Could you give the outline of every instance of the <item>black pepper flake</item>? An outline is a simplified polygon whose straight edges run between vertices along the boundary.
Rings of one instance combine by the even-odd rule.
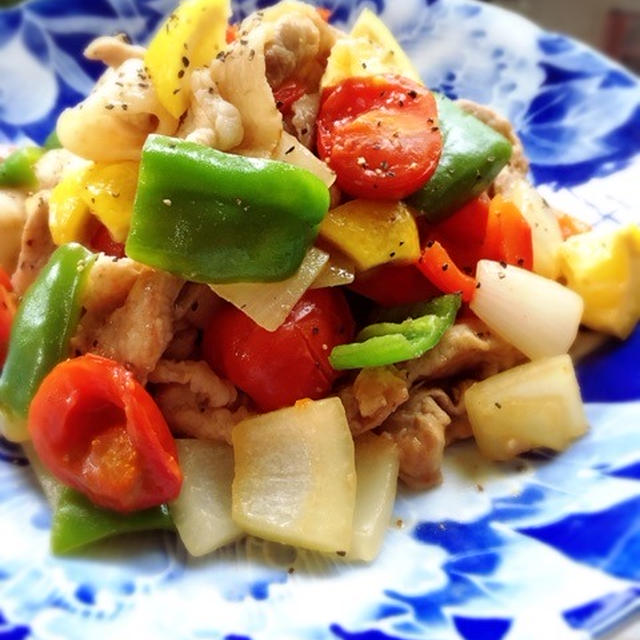
[[[404,107],[404,101],[402,100],[398,100],[400,101],[398,103],[400,107]]]
[[[276,105],[277,109],[279,109],[283,106],[283,102],[279,100],[277,102],[276,100]]]
[[[442,271],[447,271],[449,267],[448,263],[443,263],[441,267]]]
[[[120,193],[118,192],[111,192],[110,196],[116,199],[120,197]]]
[[[501,409],[502,407],[502,406],[499,402],[495,402],[494,404],[497,409]]]
[[[121,108],[123,111],[127,111],[128,110],[128,106],[127,104],[123,104],[122,103]]]
[[[107,104],[106,106],[105,104],[105,109],[110,110],[114,109],[114,105],[112,104]]]
[[[362,62],[361,65],[364,70],[365,68],[366,70],[367,66],[366,62]]]
[[[246,46],[248,44],[248,40],[241,38],[239,41],[241,45]]]
[[[404,241],[400,241],[399,244],[400,248],[401,247],[406,243]]]
[[[395,257],[396,253],[397,252],[393,251],[389,253],[389,257],[391,258]]]
[[[175,95],[177,95],[180,91],[182,89],[178,88],[174,90],[173,90],[172,94]]]
[[[517,262],[518,266],[521,266],[521,268],[524,264],[524,259],[522,258],[518,258]]]
[[[185,73],[184,69],[180,69],[177,74],[177,76],[180,80],[181,79],[184,77]]]
[[[437,126],[433,126],[432,128],[431,126],[431,131],[434,132],[435,132],[439,131],[439,127]]]
[[[149,87],[149,85],[141,82],[141,83],[138,84],[139,88],[144,89],[148,89]]]
[[[500,265],[504,270],[507,266],[507,263],[504,261],[500,261]]]
[[[426,244],[426,247],[429,248],[433,247],[434,243],[434,241],[433,240],[429,240]]]
[[[249,61],[251,61],[254,59],[255,55],[255,49],[251,49],[248,57]]]
[[[288,574],[290,574],[290,575],[294,573],[295,572],[295,568],[293,567],[289,567],[288,570]]]
[[[415,99],[417,98],[417,92],[414,90],[410,90],[412,91],[407,92],[407,94],[410,98]]]
[[[182,65],[186,68],[189,67],[190,63],[190,61],[188,57],[184,56],[182,56],[181,63],[182,61]]]
[[[481,287],[481,282],[477,282],[475,287],[476,289],[480,289]]]
[[[115,84],[120,87],[124,87],[124,84],[122,82],[116,81]]]
[[[314,335],[318,335],[320,330],[319,331],[319,327],[315,326],[313,327],[312,328],[312,334]]]
[[[226,55],[225,51],[221,51],[216,55],[216,59],[224,61]]]
[[[308,129],[309,128],[305,127],[301,129],[300,134],[302,135],[306,135],[308,133]]]
[[[427,123],[431,125],[435,123],[435,120],[431,117],[427,119]]]
[[[292,146],[285,151],[285,155],[287,155],[291,153],[295,150],[295,146]]]
[[[341,557],[345,557],[346,555],[346,551],[345,551],[339,550],[341,551],[336,551],[336,554]]]

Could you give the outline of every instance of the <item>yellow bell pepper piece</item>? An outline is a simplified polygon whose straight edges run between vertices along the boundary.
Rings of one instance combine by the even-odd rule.
[[[226,31],[231,11],[229,0],[185,0],[168,18],[158,31],[150,43],[145,56],[145,64],[148,69],[161,104],[175,117],[179,118],[187,109],[189,102],[189,81],[192,70],[200,66],[206,66],[226,46]]]
[[[339,39],[332,48],[321,83],[322,88],[335,85],[349,77],[359,77],[392,73],[404,76],[421,83],[421,79],[410,60],[386,25],[370,9],[363,9],[348,38]]]
[[[49,225],[52,238],[55,244],[60,246],[69,242],[85,240],[84,236],[91,216],[89,209],[83,198],[84,178],[88,168],[84,168],[66,175],[52,191],[49,203]]]
[[[612,334],[622,339],[627,337],[640,319],[640,228],[637,224],[604,233],[596,231],[573,236],[561,245],[559,252],[561,274],[569,287],[582,296],[585,304],[582,323],[591,328]]]
[[[137,186],[139,166],[137,162],[126,161],[112,164],[96,164],[87,169],[84,175],[83,188],[81,196],[85,204],[91,211],[107,228],[115,241],[124,243],[128,234]]]
[[[356,269],[365,270],[386,263],[413,263],[419,258],[420,252],[418,229],[414,218],[408,207],[403,202],[374,201],[358,199],[346,203],[328,212],[320,228],[320,236],[340,250],[355,263]]]

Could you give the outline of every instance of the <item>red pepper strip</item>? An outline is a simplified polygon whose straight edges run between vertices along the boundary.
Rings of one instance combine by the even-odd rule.
[[[400,306],[428,300],[439,295],[439,291],[418,269],[415,264],[399,266],[386,264],[373,269],[357,274],[355,281],[348,287],[359,294],[374,301],[384,307]]]
[[[32,401],[28,417],[29,431],[38,456],[58,479],[85,494],[97,505],[122,512],[144,509],[177,498],[182,482],[175,443],[161,412],[151,397],[123,365],[102,357],[88,354],[59,363],[43,381]]]
[[[114,240],[106,227],[101,223],[99,222],[89,241],[89,245],[92,250],[98,252],[102,252],[112,257],[121,258],[125,257],[125,245]]]
[[[533,256],[531,228],[514,203],[505,199],[498,194],[491,201],[489,209],[489,221],[487,227],[486,242],[482,257],[505,262],[529,270],[533,268]]]
[[[283,115],[287,115],[291,112],[293,104],[305,94],[306,90],[305,86],[295,80],[291,80],[286,82],[274,91],[274,99],[275,97],[277,107]]]
[[[11,328],[16,309],[14,298],[11,294],[12,288],[9,275],[0,267],[0,370],[3,366],[7,355]]]
[[[237,39],[238,32],[238,28],[237,24],[229,24],[227,26],[225,39],[227,44],[231,44],[233,42]]]
[[[458,268],[442,245],[436,241],[429,241],[425,247],[417,265],[421,272],[441,291],[445,293],[461,293],[464,302],[470,302],[476,289],[476,283],[474,278],[465,274]]]
[[[564,240],[572,236],[588,232],[593,228],[590,225],[564,212],[556,212],[556,216],[559,224],[562,235]]]

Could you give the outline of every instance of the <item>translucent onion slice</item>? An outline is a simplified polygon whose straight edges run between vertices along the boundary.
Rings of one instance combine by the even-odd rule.
[[[343,554],[349,551],[353,532],[352,524],[355,504],[356,482],[353,442],[342,403],[337,397],[317,401],[303,400],[290,407],[250,418],[236,425],[232,433],[235,464],[235,474],[232,487],[232,510],[234,521],[249,533],[268,540],[315,550]]]
[[[544,447],[559,451],[564,450],[572,440],[584,434],[587,429],[587,422],[577,380],[570,356],[565,354],[551,358],[540,359],[505,371],[473,385],[465,393],[464,402],[476,441],[480,450],[486,457],[496,460],[506,460],[533,448]]]
[[[284,281],[271,283],[239,283],[210,285],[211,289],[222,298],[228,301],[240,309],[262,327],[269,331],[275,331],[284,321],[294,306],[327,264],[329,257],[327,253],[316,248],[312,247],[307,253],[298,271],[291,277]]]
[[[184,478],[182,488],[178,498],[169,505],[170,512],[181,539],[189,553],[194,556],[201,556],[235,540],[245,534],[231,519],[231,488],[234,472],[233,449],[225,444],[206,440],[188,439],[177,439],[177,445],[180,464]]]
[[[396,495],[399,464],[399,454],[397,446],[389,439],[366,432],[355,441],[355,460],[357,480],[357,487],[353,526],[353,536],[348,558],[357,560],[372,561],[378,555],[383,542],[385,533],[389,525]]]
[[[579,295],[558,283],[526,270],[488,260],[480,260],[477,265],[476,276],[478,287],[470,305],[471,310],[501,337],[532,359],[557,355],[566,353],[576,338],[584,307],[583,300]]]
[[[355,278],[355,264],[345,256],[340,253],[330,252],[329,259],[325,266],[310,286],[311,289],[340,286],[351,284]]]
[[[272,153],[272,159],[284,162],[306,170],[312,173],[322,181],[328,188],[332,186],[335,181],[336,177],[335,173],[331,170],[327,164],[316,156],[293,136],[288,133],[283,131],[278,144]]]
[[[520,180],[513,185],[505,195],[510,198],[519,209],[531,227],[532,234],[533,256],[534,260],[533,271],[538,274],[547,278],[556,279],[559,275],[559,250],[563,240],[562,234],[555,215],[552,210],[545,202],[538,192],[525,180]]]

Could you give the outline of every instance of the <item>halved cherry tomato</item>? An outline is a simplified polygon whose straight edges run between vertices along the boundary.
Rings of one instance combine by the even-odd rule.
[[[125,367],[114,361],[96,355],[89,354],[59,363],[43,381],[31,404],[28,419],[29,431],[38,456],[54,475],[64,483],[84,493],[97,505],[123,512],[147,508],[178,497],[182,481],[175,443],[162,414],[152,398]]]
[[[12,287],[10,279],[7,273],[0,267],[0,370],[4,364],[8,349],[11,327],[16,310],[14,297],[11,293]]]
[[[442,136],[437,123],[437,107],[433,95],[422,85],[398,75],[346,78],[336,86],[325,90],[317,122],[318,129],[317,144],[319,154],[337,174],[337,185],[352,196],[373,199],[401,199],[413,193],[427,181],[436,169],[442,148]]]
[[[102,252],[112,257],[121,258],[125,257],[125,245],[114,240],[106,226],[99,221],[90,239],[89,244],[91,249],[98,252]]]
[[[415,264],[399,266],[388,264],[357,274],[355,281],[348,287],[353,291],[383,306],[388,307],[410,304],[427,300],[440,294],[439,290],[421,273]]]
[[[211,367],[230,380],[249,395],[263,411],[268,411],[291,405],[297,400],[304,398],[320,399],[330,390],[338,374],[329,364],[328,357],[334,346],[352,341],[354,333],[354,323],[348,306],[341,292],[330,288],[308,291],[295,306],[283,324],[274,333],[263,329],[241,311],[230,304],[217,311],[205,332],[202,346],[204,357]]]
[[[283,115],[287,115],[291,112],[293,104],[305,94],[306,90],[305,86],[301,83],[295,80],[290,80],[281,85],[278,89],[274,91],[274,97],[276,101],[276,106]]]

